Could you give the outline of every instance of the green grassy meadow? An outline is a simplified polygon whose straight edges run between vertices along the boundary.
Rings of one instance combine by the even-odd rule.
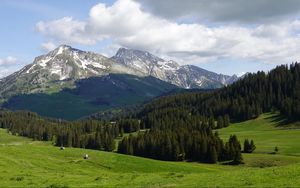
[[[237,134],[240,141],[245,138],[254,139],[257,149],[253,154],[243,154],[245,165],[233,166],[218,164],[204,164],[193,162],[167,162],[107,152],[74,148],[68,148],[61,150],[47,142],[39,142],[24,138],[10,135],[4,130],[0,128],[0,187],[197,187],[201,186],[210,187],[222,187],[226,186],[233,187],[291,187],[300,186],[300,159],[299,152],[300,130],[296,129],[284,129],[276,125],[273,114],[265,114],[257,119],[231,125],[230,127],[218,130],[221,136],[227,139],[229,134]],[[267,154],[273,151],[276,145],[279,149],[279,154]],[[86,153],[91,157],[85,161],[82,156]]]
[[[270,153],[274,151],[276,145],[279,149],[279,154],[298,156],[300,156],[300,126],[286,125],[280,125],[281,121],[276,121],[279,119],[277,114],[271,113],[267,113],[262,115],[256,119],[230,125],[229,127],[218,130],[218,131],[223,139],[227,139],[231,134],[236,134],[242,145],[245,138],[253,139],[257,147],[254,153]]]

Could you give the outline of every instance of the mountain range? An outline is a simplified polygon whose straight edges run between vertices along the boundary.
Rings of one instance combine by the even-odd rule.
[[[0,96],[4,97],[9,97],[16,94],[32,93],[36,93],[55,90],[73,85],[74,81],[80,79],[111,74],[128,74],[142,77],[151,76],[185,89],[194,88],[218,88],[232,83],[238,79],[237,75],[229,76],[208,71],[192,65],[180,65],[174,61],[167,61],[148,52],[144,51],[121,48],[117,51],[116,55],[110,58],[104,56],[96,53],[78,50],[66,45],[62,45],[47,54],[36,57],[34,61],[20,70],[0,80]]]
[[[98,110],[133,104],[158,96],[173,89],[178,88],[189,89],[193,88],[210,89],[219,88],[232,83],[238,79],[237,75],[230,76],[219,74],[205,70],[193,65],[180,65],[176,62],[171,60],[165,60],[150,53],[145,51],[121,48],[117,52],[113,57],[108,57],[92,52],[88,52],[73,48],[70,46],[62,45],[46,54],[36,57],[33,62],[20,70],[6,77],[0,79],[0,97],[3,102],[2,107],[16,110],[21,109],[27,109],[49,116],[72,119]],[[89,107],[86,113],[75,113],[76,115],[64,115],[53,113],[54,109],[41,110],[47,103],[55,109],[55,103],[59,104],[61,112],[68,110],[64,106],[80,108],[86,104],[93,107]],[[98,92],[93,92],[89,95],[82,95],[83,88],[87,89],[86,93],[93,89]],[[131,99],[124,102],[127,98],[123,96],[130,96]],[[82,105],[77,105],[78,101],[81,101]],[[72,101],[74,98],[73,102],[66,103],[67,100]],[[40,101],[47,101],[45,104]]]

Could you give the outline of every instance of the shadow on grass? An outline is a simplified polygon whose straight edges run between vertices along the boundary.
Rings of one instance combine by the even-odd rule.
[[[239,165],[243,165],[244,163],[245,162],[238,163],[240,162],[232,161],[228,161],[220,163],[223,165],[231,165],[231,166],[235,165],[235,166]]]
[[[274,126],[277,127],[281,127],[288,124],[288,123],[292,123],[289,121],[283,116],[279,113],[272,113],[272,116],[266,117],[264,119],[268,120],[276,125]]]

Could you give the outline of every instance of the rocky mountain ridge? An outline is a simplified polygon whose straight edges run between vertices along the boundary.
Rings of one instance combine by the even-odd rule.
[[[152,76],[161,80],[186,89],[193,88],[218,88],[230,84],[239,78],[236,76],[230,76],[219,74],[205,70],[193,65],[180,65],[176,62],[171,60],[167,61],[148,52],[139,50],[120,48],[114,56],[110,58],[104,56],[93,52],[88,52],[73,48],[70,46],[62,45],[57,48],[44,55],[36,57],[33,62],[20,70],[0,80],[0,96],[3,98],[17,94],[21,94],[41,92],[49,92],[56,91],[62,88],[73,86],[76,80],[92,77],[97,77],[112,74],[126,74],[144,77],[147,76]]]

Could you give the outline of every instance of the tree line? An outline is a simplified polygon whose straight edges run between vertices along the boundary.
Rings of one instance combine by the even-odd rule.
[[[183,160],[204,162],[209,163],[215,163],[219,161],[231,161],[235,164],[239,164],[243,162],[243,159],[241,153],[241,146],[236,136],[231,136],[229,140],[224,144],[217,134],[209,130],[189,130],[182,128],[183,129],[169,130],[149,130],[144,133],[141,133],[135,136],[131,135],[127,138],[126,136],[119,144],[118,151],[120,153],[139,156],[168,161],[183,161]]]
[[[124,137],[118,147],[118,152],[121,153],[163,160],[170,160],[174,161],[187,160],[214,163],[218,161],[231,160],[237,163],[242,162],[241,149],[240,143],[234,135],[224,144],[217,134],[212,132],[212,127],[217,126],[217,122],[212,123],[209,118],[188,116],[185,119],[180,116],[172,118],[165,116],[166,119],[158,123],[149,130],[134,136]],[[115,149],[115,138],[121,136],[122,132],[134,132],[145,126],[145,122],[142,126],[138,119],[123,119],[117,122],[113,122],[90,120],[82,120],[71,122],[54,119],[43,118],[34,113],[26,111],[20,111],[14,112],[2,110],[0,113],[0,127],[7,129],[13,135],[23,136],[42,141],[50,141],[57,146],[86,148],[99,150],[112,151]]]
[[[34,113],[26,111],[21,111],[13,112],[2,110],[0,113],[0,127],[7,129],[11,134],[21,136],[32,138],[33,140],[48,141],[52,141],[54,145],[59,146],[76,147],[109,151],[115,150],[115,143],[114,139],[119,135],[120,131],[119,126],[110,123],[110,122],[91,120],[83,120],[71,122],[59,120],[43,118]]]
[[[164,109],[178,109],[185,112],[185,114],[190,114],[198,116],[213,117],[216,119],[226,116],[226,122],[227,120],[227,116],[234,121],[241,121],[255,118],[263,113],[277,110],[290,121],[300,121],[300,63],[294,63],[289,66],[287,65],[283,65],[279,66],[267,73],[260,71],[254,74],[250,73],[246,74],[242,79],[224,88],[210,92],[193,92],[177,94],[166,96],[156,99],[151,102],[144,105],[136,115],[137,117],[142,118],[147,116],[152,113],[159,113]]]
[[[173,161],[178,161],[187,160],[211,163],[215,163],[218,161],[232,161],[237,164],[242,162],[241,150],[241,146],[236,136],[233,136],[225,143],[221,140],[217,133],[213,133],[213,129],[230,125],[229,124],[229,116],[219,116],[216,121],[213,117],[209,117],[193,115],[185,110],[178,108],[166,108],[158,109],[154,112],[150,112],[141,119],[140,126],[149,130],[141,132],[135,136],[124,137],[120,143],[119,141],[118,152],[120,153],[145,157],[162,160]]]
[[[194,144],[198,141],[211,145],[214,140],[211,136],[203,136],[203,131],[221,128],[228,126],[231,121],[242,121],[258,117],[261,113],[273,111],[279,111],[288,121],[296,121],[300,120],[300,65],[297,63],[289,65],[283,65],[279,66],[268,73],[260,71],[254,74],[249,73],[234,84],[218,90],[210,92],[193,92],[183,93],[160,97],[142,106],[140,110],[131,117],[141,120],[141,126],[151,130],[143,135],[132,136],[123,140],[120,144],[119,152],[165,160],[175,160],[182,159],[184,155],[186,159],[190,160],[209,161],[207,157],[211,151],[213,154],[215,149],[218,154],[218,160],[224,160],[220,156],[221,150],[226,154],[226,149],[220,150],[216,148],[224,148],[226,144],[215,148],[208,146],[208,153],[202,152],[201,157],[194,159],[190,155],[189,151],[198,152]],[[180,141],[181,134],[191,133],[196,130],[200,131],[199,136],[189,135],[195,148],[192,150],[185,149],[191,147],[184,147]],[[243,153],[252,153],[256,148],[253,141],[245,140]],[[158,148],[158,153],[154,154],[150,146],[156,149]],[[180,132],[175,131],[180,129]],[[209,139],[202,139],[207,137]]]

